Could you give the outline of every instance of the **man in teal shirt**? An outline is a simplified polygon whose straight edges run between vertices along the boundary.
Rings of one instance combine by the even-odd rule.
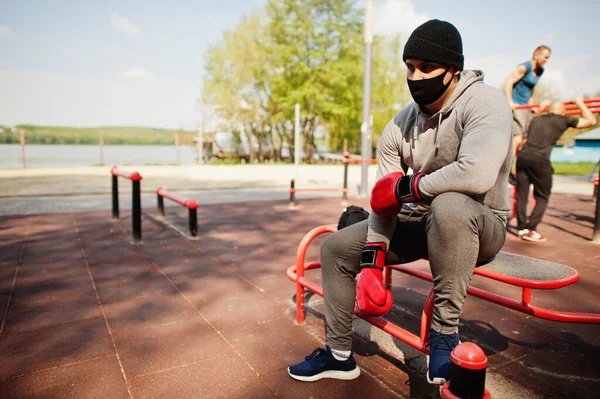
[[[520,105],[529,105],[533,104],[533,96],[534,88],[544,71],[544,66],[550,58],[551,52],[549,47],[543,45],[536,48],[534,52],[531,60],[518,65],[506,80],[504,84],[504,92],[513,111],[513,155],[516,153],[527,137],[528,126],[532,119],[532,109],[515,109]],[[541,109],[533,111],[541,111]]]

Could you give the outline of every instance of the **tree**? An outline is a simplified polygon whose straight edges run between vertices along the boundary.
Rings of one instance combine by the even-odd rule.
[[[203,89],[203,101],[207,103],[218,104],[220,115],[230,122],[230,130],[245,135],[249,144],[250,161],[254,161],[255,153],[254,143],[262,144],[265,140],[264,132],[269,123],[269,118],[265,111],[265,99],[269,96],[261,82],[259,76],[265,56],[264,49],[261,43],[265,35],[261,14],[257,12],[248,17],[244,16],[234,31],[224,33],[223,40],[219,43],[210,47],[207,54],[205,66],[206,76]]]
[[[376,142],[385,127],[398,111],[412,99],[407,89],[406,80],[406,71],[403,67],[402,54],[403,48],[401,44],[400,35],[389,38],[383,37],[375,37],[374,46],[374,54],[372,88],[372,97],[371,106],[373,118],[373,132],[374,142]]]
[[[327,127],[332,137],[336,138],[343,137],[352,126],[356,126],[360,113],[360,83],[362,75],[361,60],[361,11],[356,9],[353,1],[343,0],[332,0],[328,1],[310,0],[300,2],[293,0],[271,0],[266,4],[270,22],[267,30],[272,40],[268,58],[274,72],[270,79],[273,109],[272,121],[287,142],[293,155],[293,134],[294,106],[297,102],[301,107],[301,127],[305,146],[304,150],[308,159],[312,159],[315,131],[320,124]]]

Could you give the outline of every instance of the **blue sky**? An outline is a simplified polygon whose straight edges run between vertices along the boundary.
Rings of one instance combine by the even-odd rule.
[[[59,1],[0,0],[0,124],[32,123],[37,124],[90,126],[127,125],[194,128],[199,116],[196,102],[200,92],[204,53],[209,45],[219,40],[224,30],[233,29],[242,16],[265,4],[267,0],[135,1]],[[488,83],[497,87],[517,64],[530,58],[532,50],[539,44],[547,44],[554,50],[542,82],[567,99],[575,95],[600,91],[600,58],[596,44],[600,35],[597,19],[600,14],[600,2],[586,0],[566,2],[550,0],[508,1],[496,2],[405,0],[375,0],[374,31],[379,34],[399,33],[405,38],[419,24],[431,18],[445,19],[457,25],[463,37],[467,68],[483,69]]]

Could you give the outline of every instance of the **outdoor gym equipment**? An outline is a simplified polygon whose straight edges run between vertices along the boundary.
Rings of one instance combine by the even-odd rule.
[[[289,208],[292,209],[296,207],[296,192],[302,191],[309,192],[307,191],[322,192],[331,192],[342,191],[342,198],[341,205],[344,206],[348,205],[348,165],[359,163],[369,163],[374,164],[378,163],[378,159],[370,159],[350,158],[350,153],[345,150],[343,160],[342,160],[344,168],[343,183],[342,188],[332,187],[306,187],[298,188],[294,179],[291,179],[289,193]]]
[[[122,177],[132,181],[132,229],[133,241],[141,241],[142,236],[141,227],[141,196],[140,183],[143,177],[137,172],[127,172],[118,168],[116,165],[111,168],[112,188],[112,215],[113,219],[119,219],[118,179],[118,177]]]
[[[188,220],[190,235],[194,238],[197,234],[197,211],[198,205],[196,201],[192,199],[188,199],[173,193],[172,193],[161,187],[156,190],[157,196],[158,212],[160,217],[165,217],[164,204],[164,197],[179,204],[187,208],[189,212],[188,213]]]
[[[539,318],[555,321],[577,323],[600,324],[600,314],[569,312],[552,310],[532,305],[532,291],[537,289],[546,290],[562,288],[578,281],[580,276],[577,270],[568,266],[556,263],[504,252],[500,252],[493,260],[474,269],[474,274],[506,284],[522,288],[521,301],[472,286],[468,287],[468,295]],[[287,277],[296,284],[296,314],[298,323],[302,324],[305,319],[305,289],[323,297],[322,286],[305,278],[305,271],[321,268],[320,261],[306,262],[306,252],[311,242],[320,235],[337,232],[337,225],[323,225],[313,229],[303,237],[297,251],[296,264],[287,269]],[[419,336],[412,333],[380,317],[365,316],[359,312],[354,313],[359,317],[427,355],[427,347],[433,308],[434,295],[432,287],[427,297],[423,308]],[[385,265],[384,282],[386,289],[391,289],[392,269],[429,282],[434,281],[431,274],[411,267],[407,264]],[[451,396],[447,394],[445,398],[458,397],[454,390]],[[445,385],[443,390],[449,388]]]

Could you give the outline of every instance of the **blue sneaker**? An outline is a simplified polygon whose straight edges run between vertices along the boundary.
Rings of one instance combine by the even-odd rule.
[[[460,344],[458,333],[451,334],[447,335],[438,333],[433,330],[430,330],[429,341],[428,347],[431,354],[427,358],[428,366],[427,381],[431,384],[441,385],[450,379],[450,366],[451,360],[450,355],[453,349]]]
[[[334,358],[329,347],[326,347],[326,349],[318,348],[313,351],[310,355],[306,357],[304,362],[288,367],[288,372],[291,377],[297,380],[310,382],[319,380],[323,378],[330,378],[344,380],[351,380],[359,377],[360,371],[352,354],[346,361],[339,361]]]

